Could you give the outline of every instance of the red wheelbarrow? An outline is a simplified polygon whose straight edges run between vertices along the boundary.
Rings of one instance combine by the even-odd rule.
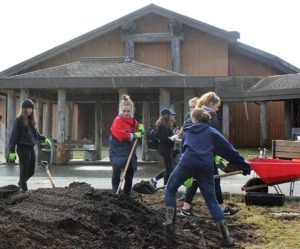
[[[295,181],[300,180],[300,160],[285,160],[265,158],[251,158],[246,161],[251,165],[252,170],[259,176],[255,178],[249,179],[246,183],[241,189],[247,192],[261,192],[268,193],[268,186],[273,186],[278,194],[283,194],[280,188],[278,185],[282,183],[286,183],[290,182],[290,196],[293,196],[294,188]]]

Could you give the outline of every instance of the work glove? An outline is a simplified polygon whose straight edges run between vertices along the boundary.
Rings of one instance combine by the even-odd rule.
[[[8,158],[9,162],[15,162],[16,158],[16,153],[12,152],[10,154],[9,152]]]
[[[223,159],[221,159],[223,158],[218,155],[215,155],[215,162],[217,165],[220,164]]]
[[[144,125],[143,124],[139,124],[138,127],[138,131],[142,133],[144,133]]]
[[[251,171],[251,168],[249,164],[247,163],[246,162],[243,166],[242,171],[244,172],[241,174],[245,175],[243,176],[250,175]]]
[[[191,187],[193,183],[193,178],[189,178],[186,180],[185,181],[183,184],[185,187]]]
[[[141,139],[142,137],[142,132],[138,131],[140,132],[135,132],[134,135],[137,139]]]
[[[51,144],[51,140],[49,138],[45,138],[45,144],[50,146]]]
[[[174,135],[168,138],[170,139],[170,140],[174,142],[177,138],[178,140],[178,135]]]

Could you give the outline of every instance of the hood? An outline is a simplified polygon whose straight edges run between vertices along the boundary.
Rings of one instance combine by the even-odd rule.
[[[198,133],[203,131],[209,127],[210,127],[208,123],[204,123],[198,122],[196,123],[192,123],[192,124],[185,127],[184,130],[185,132]]]
[[[201,108],[205,110],[207,112],[211,114],[212,113],[216,113],[214,110],[204,105],[201,107]]]

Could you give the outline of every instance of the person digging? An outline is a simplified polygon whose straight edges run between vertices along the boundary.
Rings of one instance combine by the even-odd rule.
[[[165,190],[165,218],[164,225],[169,233],[173,233],[175,229],[176,201],[176,194],[179,188],[187,179],[192,177],[196,180],[211,215],[218,225],[222,234],[226,246],[231,246],[234,244],[234,240],[230,235],[226,224],[224,221],[224,214],[217,201],[214,188],[214,154],[217,154],[228,161],[241,166],[244,175],[250,174],[251,170],[250,166],[246,163],[244,159],[239,153],[228,141],[222,134],[208,124],[210,120],[211,116],[201,108],[196,108],[191,112],[192,124],[184,128],[184,134],[182,139],[181,148],[182,153],[179,161],[176,167],[170,177]]]

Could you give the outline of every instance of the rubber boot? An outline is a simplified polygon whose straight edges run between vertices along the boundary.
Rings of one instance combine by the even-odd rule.
[[[234,245],[234,241],[232,237],[230,236],[229,231],[226,224],[224,220],[222,220],[218,222],[221,232],[223,236],[224,240],[226,246],[232,246]]]
[[[174,221],[175,219],[175,208],[173,207],[166,207],[165,210],[165,222],[162,224],[167,228],[167,232],[169,232],[174,233],[175,229]]]

